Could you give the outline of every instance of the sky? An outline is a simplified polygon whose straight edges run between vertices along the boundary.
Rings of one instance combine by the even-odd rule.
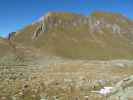
[[[0,0],[0,36],[6,37],[9,33],[10,32],[14,32],[19,29],[20,29],[29,24],[37,20],[48,12],[53,12],[51,11],[58,12],[71,12],[86,15],[88,15],[95,11],[100,11],[111,12],[120,13],[126,16],[131,19],[133,19],[133,0]]]

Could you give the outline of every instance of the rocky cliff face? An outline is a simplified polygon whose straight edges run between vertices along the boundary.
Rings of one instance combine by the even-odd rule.
[[[133,53],[133,22],[131,21],[127,18],[126,17],[119,14],[102,12],[95,12],[93,13],[89,16],[85,16],[77,14],[69,13],[60,13],[52,12],[54,13],[49,13],[42,17],[37,21],[26,27],[21,30],[18,31],[10,37],[10,40],[16,43],[18,43],[24,46],[29,46],[41,49],[43,51],[46,53],[51,54],[55,56],[59,56],[71,58],[90,59],[113,59],[128,58],[132,58],[133,56],[132,51]]]
[[[133,35],[133,28],[132,30],[133,24],[133,23],[128,20],[128,19],[121,15],[117,14],[112,14],[100,12],[96,12],[89,16],[84,16],[71,14],[65,13],[49,13],[45,16],[40,19],[39,21],[40,25],[36,30],[34,36],[37,37],[40,31],[41,32],[47,32],[48,30],[52,30],[54,28],[58,28],[58,27],[62,28],[73,29],[76,27],[80,27],[80,25],[86,25],[84,26],[88,27],[88,31],[91,33],[95,33],[97,32],[102,34],[106,31],[104,29],[108,30],[110,33],[114,33],[121,34],[121,35],[125,33],[132,33]]]

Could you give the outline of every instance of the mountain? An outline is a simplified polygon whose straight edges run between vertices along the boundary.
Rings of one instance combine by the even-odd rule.
[[[30,25],[27,26],[22,29],[12,33],[9,37],[9,41],[10,41],[16,45],[20,45],[23,47],[28,47],[38,49],[43,54],[62,57],[66,58],[77,59],[99,59],[103,60],[110,59],[132,59],[133,57],[133,22],[124,16],[120,14],[103,12],[95,12],[88,16],[86,16],[78,14],[71,13],[57,12],[49,12],[49,13],[44,16],[43,16],[38,20]]]

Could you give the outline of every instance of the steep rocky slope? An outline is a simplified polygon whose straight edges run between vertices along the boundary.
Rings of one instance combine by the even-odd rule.
[[[133,31],[132,26],[133,28],[133,22],[127,19],[126,17],[119,14],[102,12],[95,12],[88,16],[78,15],[80,14],[66,13],[61,13],[52,12],[54,13],[49,13],[42,17],[37,21],[16,32],[11,35],[10,40],[16,43],[20,43],[21,45],[33,47],[38,48],[44,52],[51,55],[65,57],[69,58],[84,59],[127,59],[125,58],[131,59],[133,56]]]

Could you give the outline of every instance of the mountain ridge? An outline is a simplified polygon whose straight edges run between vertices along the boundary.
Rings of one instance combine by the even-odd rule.
[[[9,37],[9,40],[16,44],[21,44],[22,46],[31,47],[39,49],[44,52],[54,56],[58,56],[70,58],[75,59],[111,59],[130,58],[130,60],[133,56],[132,54],[133,48],[133,28],[132,30],[133,23],[129,19],[122,15],[115,13],[99,12],[95,12],[87,16],[82,15],[78,14],[61,12],[50,12],[44,16],[36,22],[16,32],[11,33]]]

